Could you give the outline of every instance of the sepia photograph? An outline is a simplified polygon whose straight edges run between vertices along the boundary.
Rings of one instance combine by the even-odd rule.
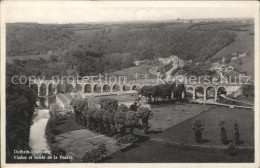
[[[80,163],[85,166],[112,163],[203,163],[211,164],[226,163],[243,163],[235,166],[259,167],[259,33],[259,5],[256,1],[246,2],[188,2],[129,1],[122,2],[46,1],[30,2],[6,1],[1,3],[1,168],[18,166],[32,167],[49,163],[59,166]]]

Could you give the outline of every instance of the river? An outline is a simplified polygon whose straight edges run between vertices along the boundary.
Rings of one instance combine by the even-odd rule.
[[[49,112],[49,105],[55,101],[55,97],[41,97],[36,103],[38,106],[39,107],[35,109],[35,116],[32,123],[30,131],[30,137],[29,144],[31,148],[35,151],[50,151],[50,147],[48,145],[45,133],[46,126],[50,117]]]

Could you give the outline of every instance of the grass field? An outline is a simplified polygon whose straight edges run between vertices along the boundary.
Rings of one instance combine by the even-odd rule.
[[[196,119],[201,119],[204,129],[202,133],[202,138],[204,142],[200,145],[213,146],[224,146],[221,142],[220,132],[220,128],[218,124],[221,120],[225,121],[225,127],[227,134],[228,140],[232,141],[234,136],[234,128],[233,124],[236,120],[239,126],[241,146],[245,146],[254,147],[254,115],[253,111],[244,109],[238,109],[236,108],[232,109],[225,107],[216,107],[200,114],[193,118],[191,118],[177,125],[166,130],[162,133],[153,136],[152,139],[157,139],[169,142],[181,143],[192,144],[196,144],[194,137],[194,133],[192,129],[192,122]]]
[[[71,156],[75,159],[71,161],[74,162],[80,162],[80,158],[84,155],[85,152],[90,151],[98,146],[104,143],[107,149],[107,153],[105,154],[109,155],[119,150],[121,148],[117,145],[116,144],[116,140],[113,138],[103,135],[99,135],[86,129],[79,129],[81,130],[77,130],[66,133],[61,134],[56,137],[56,144],[60,147],[64,148],[65,149],[68,156]]]
[[[148,141],[144,143],[139,143],[134,147],[126,151],[119,151],[111,155],[109,159],[104,161],[106,163],[237,163],[250,162],[254,162],[254,150],[240,150],[236,156],[231,156],[222,150],[203,149],[199,148],[191,148],[179,147],[175,145],[165,142]]]
[[[178,124],[184,121],[201,113],[202,112],[207,110],[211,108],[213,106],[204,106],[196,104],[190,104],[192,105],[186,104],[165,104],[161,105],[151,105],[150,107],[153,113],[153,118],[148,122],[151,126],[150,130],[151,132],[156,131],[162,131],[173,126]]]
[[[201,119],[204,127],[203,135],[204,143],[201,145],[216,145],[221,146],[220,137],[220,129],[217,123],[221,120],[226,120],[225,128],[227,132],[229,140],[232,140],[233,136],[233,124],[234,120],[238,121],[240,133],[240,140],[243,142],[239,145],[245,147],[247,146],[252,147],[254,144],[254,116],[252,111],[240,109],[231,109],[223,107],[215,107],[204,112],[164,131],[151,136],[151,140],[135,144],[135,147],[125,151],[119,151],[111,155],[110,158],[104,161],[108,163],[127,163],[131,162],[136,163],[221,163],[241,163],[254,162],[254,149],[238,149],[237,155],[233,156],[228,155],[225,148],[224,149],[216,148],[206,148],[186,146],[179,146],[171,142],[195,144],[194,139],[194,135],[191,128],[192,122],[195,118]]]
[[[49,122],[46,131],[46,133],[48,141],[49,144],[50,142],[50,132],[54,133],[55,137],[55,142],[51,145],[56,145],[66,150],[67,156],[73,157],[73,161],[72,159],[71,162],[80,162],[80,158],[84,155],[84,153],[104,143],[107,149],[107,153],[108,155],[120,149],[120,147],[116,145],[116,140],[113,138],[109,137],[99,134],[99,135],[91,131],[86,129],[82,126],[76,123],[74,115],[70,115],[72,116],[66,116],[60,117],[56,120],[52,120],[53,124],[55,124],[55,131],[51,130],[49,125],[51,124]]]
[[[134,74],[138,73],[139,75],[140,73],[140,78],[143,78],[143,76],[145,73],[148,74],[148,78],[151,79],[153,79],[157,77],[156,75],[152,74],[149,72],[149,68],[153,67],[150,65],[146,65],[142,64],[144,65],[136,66],[124,69],[117,71],[114,72],[109,74],[109,76],[113,76],[111,75],[118,76],[122,76],[127,75],[127,79],[128,81],[130,80],[134,80],[135,78],[134,79]]]

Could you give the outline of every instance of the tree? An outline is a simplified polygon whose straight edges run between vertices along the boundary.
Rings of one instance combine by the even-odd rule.
[[[204,129],[200,120],[199,119],[195,119],[193,122],[192,128],[194,132],[196,142],[199,143],[201,143],[202,137],[202,132],[200,131],[204,130]]]
[[[126,117],[125,126],[130,129],[130,133],[132,133],[134,128],[138,128],[140,126],[139,119],[137,112],[133,111],[129,111],[126,113]]]
[[[101,108],[111,112],[115,112],[117,109],[118,105],[118,101],[115,99],[106,98],[102,98],[99,100],[99,104],[101,105]]]
[[[128,109],[125,105],[121,104],[118,109],[114,115],[114,118],[115,126],[117,130],[120,134],[122,137],[125,133],[125,130],[126,126],[125,128],[126,115],[128,111]]]
[[[234,131],[235,129],[234,138],[234,142],[235,144],[239,144],[240,141],[239,136],[239,129],[237,121],[235,121],[234,124]]]
[[[178,84],[176,88],[175,86],[174,93],[175,98],[179,100],[180,101],[182,101],[182,93],[184,92],[184,88],[185,88],[184,84]]]
[[[102,115],[103,124],[105,128],[105,134],[109,135],[113,135],[115,133],[114,124],[115,126],[114,121],[114,113],[109,111],[105,110],[103,116]]]
[[[162,90],[160,86],[158,85],[157,85],[153,87],[153,91],[152,95],[154,99],[154,101],[158,101],[158,98],[161,97],[162,97]]]
[[[87,122],[87,128],[91,129],[89,130],[96,129],[93,117],[94,112],[95,114],[96,109],[94,108],[90,108],[89,110],[88,108],[86,115],[85,113]]]
[[[136,100],[131,106],[130,104],[129,110],[133,111],[137,111],[137,110],[139,107],[137,104]]]
[[[145,133],[146,133],[149,127],[148,120],[152,118],[153,117],[153,113],[152,112],[149,108],[145,107],[140,107],[137,111],[138,118],[140,118],[142,122],[142,126]]]
[[[84,114],[83,116],[84,110],[85,112],[88,108],[88,101],[80,99],[73,99],[71,103],[71,105],[74,109],[75,117],[77,123],[82,124],[83,124],[83,123],[84,117],[83,119]]]
[[[92,115],[93,121],[96,128],[97,126],[96,131],[99,132],[103,133],[105,132],[103,122],[103,118],[102,120],[103,115],[105,112],[105,110],[103,109],[95,109],[93,114]]]
[[[102,154],[101,155],[101,157],[102,159],[107,152],[107,149],[104,143],[100,144],[102,145],[99,145],[97,149],[98,153]]]
[[[222,144],[227,144],[228,142],[226,131],[224,127],[225,122],[224,121],[220,121],[219,124],[219,125],[221,128],[221,140]]]
[[[127,112],[128,111],[128,107],[124,104],[120,104],[117,109],[117,111],[123,112]]]
[[[101,98],[99,101],[101,108],[105,110],[105,112],[103,116],[103,120],[105,127],[105,132],[109,135],[113,135],[116,131],[114,117],[114,115],[118,107],[118,101],[115,99],[105,98]],[[110,125],[110,127],[107,126]]]

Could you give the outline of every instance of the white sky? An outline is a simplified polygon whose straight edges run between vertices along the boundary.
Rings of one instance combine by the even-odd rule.
[[[56,2],[44,2],[40,1],[36,2],[29,1],[31,2],[9,2],[4,4],[5,16],[6,22],[27,22],[50,23],[68,23],[91,22],[106,22],[129,21],[150,21],[171,20],[179,18],[184,19],[209,18],[230,18],[253,17],[257,9],[255,7],[257,2],[211,2],[206,3],[204,2],[168,2],[133,2],[93,2],[81,2],[83,1],[73,2],[64,1]]]

